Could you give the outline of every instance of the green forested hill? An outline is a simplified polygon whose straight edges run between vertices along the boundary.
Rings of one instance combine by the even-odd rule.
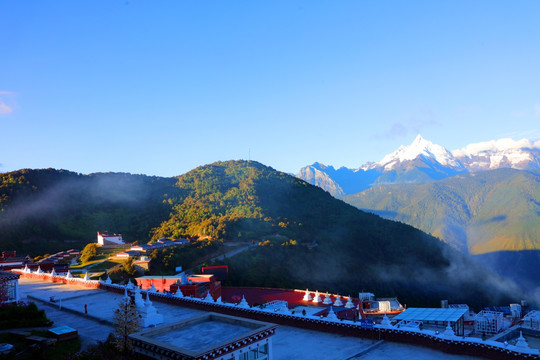
[[[176,190],[173,186],[175,179],[116,173],[103,173],[84,175],[62,170],[49,169],[35,170],[26,169],[13,172],[0,174],[0,248],[7,250],[15,249],[20,252],[35,255],[53,252],[72,247],[82,248],[86,243],[96,240],[96,232],[106,230],[122,233],[127,241],[148,241],[151,229],[160,224],[170,211],[170,205],[163,202],[164,198]]]
[[[250,249],[235,257],[225,260],[230,266],[231,282],[238,285],[297,287],[309,287],[352,295],[361,290],[374,292],[379,296],[396,296],[409,305],[436,305],[440,299],[473,304],[493,303],[512,292],[519,293],[507,285],[501,286],[496,278],[438,240],[408,225],[386,220],[376,215],[363,212],[333,197],[323,190],[298,179],[255,162],[229,161],[202,166],[176,178],[169,179],[125,174],[98,174],[86,175],[54,170],[25,170],[1,175],[0,240],[3,248],[18,249],[31,246],[35,253],[52,252],[54,246],[65,245],[65,240],[95,241],[95,231],[100,230],[122,232],[127,240],[147,240],[150,233],[154,238],[192,236],[214,241],[244,241],[253,245]],[[157,258],[163,258],[165,266],[177,266],[174,251],[184,251],[179,248],[165,250]]]
[[[363,212],[334,198],[324,190],[255,162],[234,161],[216,163],[198,168],[178,178],[179,196],[168,199],[173,206],[171,217],[156,229],[154,237],[175,236],[184,233],[204,235],[229,240],[243,239],[256,242],[250,250],[223,262],[230,265],[232,284],[257,286],[306,287],[337,291],[351,295],[361,290],[373,291],[382,296],[398,295],[410,304],[434,304],[442,298],[448,298],[452,302],[494,302],[488,297],[505,293],[509,288],[496,288],[490,280],[490,275],[438,240],[408,225],[385,220],[378,216]]]
[[[345,201],[359,208],[378,213],[385,217],[407,223],[434,235],[465,252],[479,254],[505,250],[531,250],[540,249],[540,176],[536,173],[510,169],[501,169],[491,171],[463,174],[431,183],[423,184],[407,184],[376,187],[357,194],[346,196]]]

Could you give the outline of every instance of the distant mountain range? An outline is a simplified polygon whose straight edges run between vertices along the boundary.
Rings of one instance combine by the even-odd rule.
[[[456,150],[451,152],[442,146],[434,144],[418,135],[410,145],[400,147],[395,151],[387,155],[379,162],[370,162],[355,169],[351,169],[343,167],[338,169],[318,163],[302,168],[296,176],[324,189],[334,196],[339,197],[360,192],[374,186],[394,184],[423,183],[439,180],[462,173],[508,168],[524,170],[540,170],[540,141],[503,139],[469,145],[462,149]]]
[[[497,251],[535,250],[540,248],[540,175],[533,172],[510,169],[494,170],[463,174],[432,182],[420,184],[403,184],[383,185],[371,188],[359,193],[345,196],[343,200],[361,209],[378,214],[387,218],[407,223],[442,239],[446,242],[466,253],[479,254]]]

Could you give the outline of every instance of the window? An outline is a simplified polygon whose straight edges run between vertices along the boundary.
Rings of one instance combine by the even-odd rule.
[[[263,344],[265,345],[261,345],[256,348],[247,351],[239,355],[238,360],[267,360],[268,358],[268,344]]]
[[[9,281],[7,284],[7,294],[6,292],[7,297],[7,301],[14,301],[16,298],[16,281]]]

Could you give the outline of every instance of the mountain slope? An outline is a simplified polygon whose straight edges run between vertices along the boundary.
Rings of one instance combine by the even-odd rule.
[[[231,161],[206,165],[173,179],[124,174],[100,174],[84,175],[58,170],[23,170],[2,175],[0,225],[0,241],[3,248],[19,250],[32,249],[31,254],[50,252],[95,240],[95,231],[105,229],[123,233],[128,240],[146,240],[149,230],[154,237],[193,235],[211,242],[240,241],[254,244],[248,251],[225,261],[230,265],[232,281],[238,285],[307,287],[353,295],[362,289],[374,292],[381,296],[396,296],[409,305],[435,305],[443,298],[453,302],[466,302],[472,305],[510,301],[510,294],[519,294],[519,290],[507,284],[436,239],[410,226],[363,212],[333,197],[321,189],[298,179],[255,162]],[[183,249],[166,249],[162,255],[164,267],[183,265],[167,263],[173,258],[168,252]]]
[[[150,230],[161,222],[169,213],[171,205],[163,202],[165,194],[172,194],[176,191],[174,178],[164,178],[118,173],[105,173],[85,175],[63,170],[47,169],[35,170],[25,169],[8,173],[0,173],[0,245],[2,249],[9,250],[14,249],[34,255],[54,252],[71,247],[83,248],[86,243],[95,240],[96,231],[107,230],[122,233],[127,241],[148,241]]]
[[[324,165],[319,163],[315,163],[301,169],[297,177],[313,185],[315,185],[327,191],[332,195],[338,198],[347,194],[359,192],[371,187],[375,181],[381,174],[380,170],[372,169],[350,169],[343,167],[336,170],[334,167]]]
[[[407,225],[382,219],[378,216],[362,212],[336,199],[321,189],[255,162],[229,161],[203,166],[178,177],[179,197],[169,199],[174,205],[171,217],[155,229],[155,237],[185,234],[222,238],[226,241],[243,239],[252,240],[257,246],[224,262],[230,264],[232,281],[237,285],[304,287],[331,289],[351,295],[362,289],[368,289],[382,296],[398,295],[410,304],[436,304],[442,297],[457,301],[494,302],[488,298],[504,292],[511,287],[496,288],[498,280],[491,282],[492,277],[456,251],[449,248],[439,241]]]
[[[440,238],[458,249],[474,254],[478,254],[506,250],[527,250],[540,249],[540,176],[534,173],[510,169],[501,169],[475,173],[463,174],[427,184],[405,184],[373,188],[360,193],[343,197],[345,201],[359,208],[374,212],[391,219],[408,223]]]

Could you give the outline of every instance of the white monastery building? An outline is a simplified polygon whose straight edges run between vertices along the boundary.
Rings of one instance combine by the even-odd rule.
[[[97,240],[98,244],[103,245],[121,245],[125,244],[125,243],[122,238],[122,234],[108,234],[108,232],[97,232]]]

